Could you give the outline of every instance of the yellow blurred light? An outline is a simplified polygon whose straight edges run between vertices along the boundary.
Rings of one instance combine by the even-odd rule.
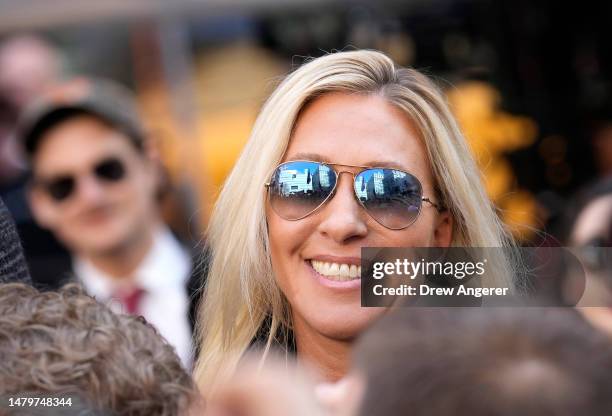
[[[516,238],[524,240],[532,235],[531,231],[537,222],[537,206],[532,196],[525,190],[517,191],[515,174],[505,154],[533,145],[537,136],[537,126],[534,121],[526,117],[514,115],[500,110],[501,97],[499,92],[490,84],[480,81],[468,81],[447,92],[449,103],[466,137],[483,176],[488,196],[503,210],[502,219],[508,224]]]

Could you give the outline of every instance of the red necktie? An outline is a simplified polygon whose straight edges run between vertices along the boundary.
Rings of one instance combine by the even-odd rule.
[[[137,315],[139,311],[140,303],[145,292],[142,288],[137,287],[133,287],[133,288],[126,290],[117,291],[113,297],[119,300],[125,309],[126,312],[131,315]]]

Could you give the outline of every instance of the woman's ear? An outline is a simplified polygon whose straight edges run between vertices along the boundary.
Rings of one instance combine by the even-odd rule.
[[[441,247],[446,247],[450,246],[452,241],[453,235],[453,218],[450,213],[449,209],[445,209],[445,210],[438,213],[435,221],[434,238],[434,246]]]

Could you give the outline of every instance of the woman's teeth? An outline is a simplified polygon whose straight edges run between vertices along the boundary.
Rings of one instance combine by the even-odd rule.
[[[342,281],[354,280],[360,278],[361,274],[361,266],[345,264],[333,263],[311,260],[311,264],[315,271],[331,280]]]

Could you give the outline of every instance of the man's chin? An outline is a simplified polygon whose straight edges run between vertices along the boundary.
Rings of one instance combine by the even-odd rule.
[[[104,240],[86,241],[75,241],[71,246],[73,251],[86,256],[101,257],[116,256],[126,252],[126,246],[125,239],[119,238],[108,238],[108,236]]]

